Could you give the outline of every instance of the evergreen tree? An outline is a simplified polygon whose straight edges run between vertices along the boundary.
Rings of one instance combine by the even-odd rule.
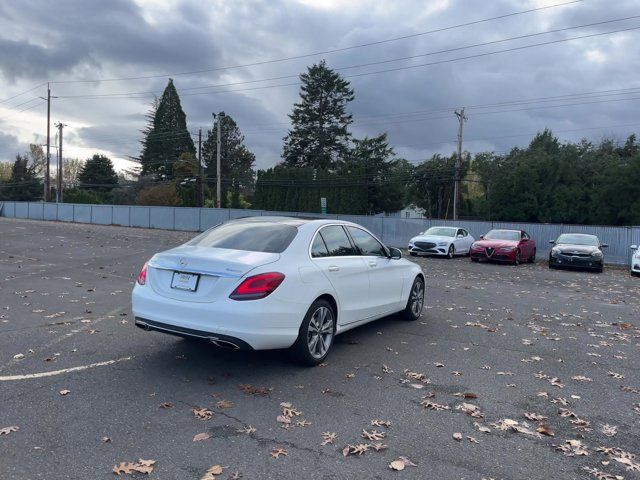
[[[292,126],[285,138],[282,158],[287,166],[307,166],[319,169],[330,169],[334,167],[337,160],[344,158],[347,152],[350,135],[347,128],[352,122],[352,116],[346,110],[347,104],[354,99],[354,93],[348,81],[344,80],[338,73],[328,68],[324,60],[310,67],[307,72],[300,75],[302,85],[300,91],[301,102],[295,104],[290,115]]]
[[[365,214],[375,214],[383,212],[392,212],[400,210],[405,206],[405,196],[407,177],[407,166],[406,162],[395,159],[395,151],[389,147],[386,133],[372,138],[366,137],[361,140],[354,140],[354,146],[347,159],[343,164],[341,170],[344,178],[349,178],[353,173],[358,172],[355,176],[354,188],[364,188],[366,192],[367,204],[365,208]]]
[[[223,111],[214,121],[212,128],[207,133],[207,137],[202,146],[202,159],[206,169],[207,185],[211,186],[215,193],[217,169],[217,134],[218,122],[220,122],[221,134],[221,166],[222,190],[221,194],[222,208],[242,208],[243,203],[242,198],[247,196],[253,191],[255,155],[244,145],[244,136],[231,116],[225,115]]]
[[[42,185],[36,174],[37,165],[30,164],[28,156],[18,154],[11,170],[11,176],[6,184],[0,188],[0,198],[18,201],[34,201],[42,198]]]
[[[90,189],[99,192],[107,192],[117,186],[118,182],[118,177],[113,167],[112,161],[106,156],[99,154],[95,154],[90,159],[86,160],[79,173],[78,178],[80,188]]]
[[[152,173],[167,177],[172,174],[173,165],[179,158],[182,153],[190,153],[195,155],[196,151],[193,141],[187,129],[186,116],[181,106],[180,99],[172,79],[170,79],[159,101],[154,102],[152,110],[148,115],[149,125],[144,131],[145,137],[142,142],[143,147],[141,156],[139,160],[142,166],[141,174],[145,175]]]

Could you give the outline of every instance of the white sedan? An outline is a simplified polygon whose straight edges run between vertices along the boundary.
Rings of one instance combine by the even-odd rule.
[[[280,217],[252,217],[228,222],[204,232],[182,246],[155,255],[143,266],[132,293],[132,303],[136,326],[142,329],[207,340],[220,347],[235,349],[269,349],[290,348],[298,360],[311,365],[321,363],[330,351],[335,335],[376,319],[398,312],[411,321],[419,318],[423,312],[425,284],[423,272],[417,264],[401,258],[401,250],[387,247],[363,227],[349,222]]]
[[[408,246],[409,251],[412,256],[421,255],[435,255],[446,256],[451,259],[456,255],[468,255],[471,247],[475,240],[466,229],[458,227],[435,226],[430,228],[417,236],[411,239]]]
[[[633,251],[631,262],[631,274],[636,276],[640,276],[640,246],[636,245],[632,245],[631,248]]]

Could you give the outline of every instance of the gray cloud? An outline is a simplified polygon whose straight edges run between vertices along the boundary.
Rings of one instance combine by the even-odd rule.
[[[184,72],[254,62],[370,42],[499,15],[528,8],[516,0],[474,2],[473,10],[462,0],[387,2],[351,1],[338,8],[321,8],[291,0],[223,2],[212,3],[184,0],[159,8],[128,0],[74,0],[55,4],[42,0],[9,0],[0,4],[0,90],[4,99],[43,81],[141,76]],[[518,51],[376,75],[350,78],[357,97],[352,106],[355,122],[352,129],[356,137],[387,132],[397,153],[415,161],[437,152],[449,153],[455,148],[456,121],[452,109],[513,100],[635,87],[635,68],[640,58],[638,30],[614,36],[603,36]],[[174,77],[192,131],[211,126],[211,112],[223,110],[234,117],[246,135],[247,144],[257,154],[259,167],[269,167],[278,160],[292,104],[297,100],[297,87],[254,88],[297,80],[286,80],[220,87],[226,93],[194,95],[196,87],[299,74],[309,64],[324,58],[334,68],[424,53],[520,35],[634,15],[637,11],[635,0],[591,1],[365,48],[278,63]],[[490,149],[500,151],[529,142],[532,133],[550,126],[562,139],[599,138],[606,134],[623,138],[639,126],[614,127],[634,123],[639,95],[601,97],[593,100],[625,100],[541,109],[505,108],[469,108],[464,147],[471,151]],[[69,123],[68,144],[108,151],[119,157],[138,154],[140,135],[154,93],[160,94],[167,81],[166,77],[132,81],[53,84],[53,95],[109,94],[123,92],[153,92],[141,98],[96,99],[60,98],[53,101],[53,119]],[[345,75],[418,64],[620,28],[640,26],[639,19],[376,66],[339,70]],[[41,88],[2,105],[10,106],[44,93]],[[42,132],[41,121],[30,130],[22,125],[24,140]],[[447,108],[440,114],[397,115],[397,113]],[[28,112],[44,116],[44,106]]]

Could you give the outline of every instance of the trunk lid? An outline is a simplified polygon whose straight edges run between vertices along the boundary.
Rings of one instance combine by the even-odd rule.
[[[232,287],[238,283],[240,278],[257,267],[275,262],[280,258],[280,254],[184,245],[179,247],[154,255],[148,264],[148,281],[154,291],[161,296],[178,300],[193,302],[213,302],[222,298],[229,294]],[[177,289],[172,287],[174,274],[184,273],[198,276],[195,291]]]

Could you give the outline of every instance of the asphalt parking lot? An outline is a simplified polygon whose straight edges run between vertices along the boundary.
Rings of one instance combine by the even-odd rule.
[[[0,218],[0,477],[4,479],[114,479],[113,467],[131,461],[155,479],[199,479],[214,465],[210,478],[276,479],[507,479],[640,478],[640,280],[622,269],[607,268],[603,274],[549,270],[545,264],[510,266],[471,263],[468,259],[419,259],[427,278],[426,310],[419,322],[408,323],[392,316],[341,335],[325,365],[309,369],[289,363],[282,352],[231,352],[134,327],[130,309],[130,291],[140,267],[153,253],[184,242],[192,233],[17,220]],[[388,465],[403,456],[413,462],[400,472]],[[134,472],[122,478],[147,478],[147,474]]]

